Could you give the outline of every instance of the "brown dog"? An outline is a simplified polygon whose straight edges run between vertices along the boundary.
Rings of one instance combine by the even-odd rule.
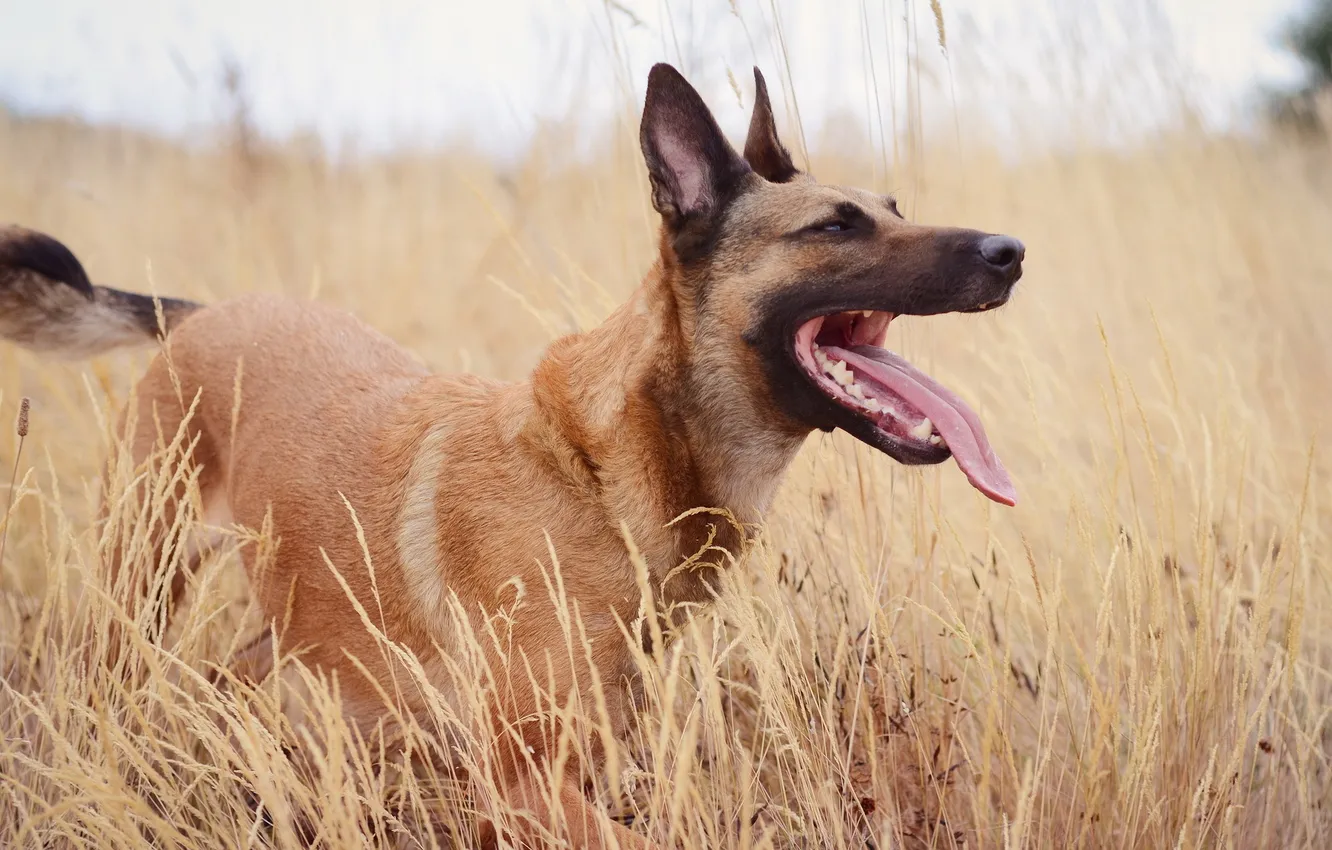
[[[743,157],[734,152],[696,91],[671,66],[657,65],[651,72],[640,135],[656,208],[662,218],[659,255],[635,295],[595,330],[557,340],[524,384],[430,375],[397,344],[341,311],[283,298],[258,295],[210,307],[93,287],[73,254],[51,238],[15,227],[0,232],[0,335],[38,350],[87,355],[169,334],[138,388],[139,413],[131,450],[142,459],[185,422],[207,517],[258,529],[270,513],[277,560],[260,576],[247,556],[252,587],[270,623],[282,624],[279,646],[305,648],[307,662],[338,671],[348,715],[371,722],[384,712],[375,685],[347,659],[352,655],[381,683],[393,673],[320,551],[344,573],[351,595],[370,608],[371,580],[343,495],[360,520],[377,584],[376,617],[389,637],[425,658],[451,640],[450,610],[493,611],[512,596],[512,578],[539,589],[549,541],[559,558],[566,595],[578,605],[602,683],[634,674],[632,656],[618,625],[637,616],[641,599],[624,534],[626,530],[646,561],[658,608],[708,601],[720,557],[694,558],[687,569],[674,571],[706,544],[735,551],[744,543],[729,524],[684,512],[701,507],[723,508],[742,524],[760,521],[786,469],[810,431],[840,428],[905,464],[935,464],[952,456],[973,485],[996,501],[1013,505],[1015,493],[976,416],[959,398],[880,345],[894,316],[986,310],[1006,302],[1021,273],[1024,246],[1011,237],[907,223],[891,199],[862,190],[822,185],[798,170],[778,139],[762,75]],[[551,657],[557,693],[589,688],[589,674],[566,655],[553,607],[533,593],[513,624],[513,644],[530,658]],[[574,781],[565,783],[561,801],[571,840],[583,846],[644,846],[644,839],[596,815]],[[532,772],[545,740],[536,734],[506,758],[505,793],[549,820]],[[532,716],[536,698],[520,689],[506,696],[505,717],[516,722]],[[263,642],[246,653],[260,675],[273,646]],[[612,717],[628,716],[629,698],[607,693]]]

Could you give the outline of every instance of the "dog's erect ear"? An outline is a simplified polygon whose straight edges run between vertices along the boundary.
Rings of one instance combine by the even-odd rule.
[[[657,64],[651,69],[640,133],[640,141],[651,181],[653,205],[676,235],[695,222],[712,222],[734,195],[742,179],[751,169],[730,145],[697,91],[669,64]]]
[[[755,172],[770,182],[785,183],[801,172],[795,166],[789,153],[778,138],[770,101],[765,81],[759,69],[754,67],[756,89],[755,102],[743,156]]]

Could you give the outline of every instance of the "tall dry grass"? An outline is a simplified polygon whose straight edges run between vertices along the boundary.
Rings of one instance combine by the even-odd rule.
[[[1319,429],[1329,418],[1332,210],[1327,150],[1181,135],[1129,152],[1032,155],[1012,164],[983,147],[936,153],[886,172],[878,155],[813,158],[821,180],[901,190],[908,216],[1017,234],[1028,243],[1028,272],[1012,305],[994,314],[898,321],[889,342],[973,401],[1020,488],[1021,506],[1000,510],[969,490],[954,466],[907,470],[840,434],[813,437],[786,482],[760,548],[733,571],[721,599],[657,656],[640,658],[648,705],[593,787],[606,811],[672,847],[1323,847],[1331,835],[1332,479]],[[147,471],[114,462],[110,523],[94,523],[99,473],[115,439],[114,416],[146,354],[61,365],[5,346],[0,356],[3,411],[34,399],[0,585],[0,846],[469,846],[473,812],[493,790],[481,734],[443,707],[389,744],[358,738],[338,718],[335,686],[292,662],[291,682],[217,688],[204,676],[255,628],[235,551],[250,533],[232,530],[195,582],[188,610],[159,646],[135,638],[111,671],[99,666],[116,612],[97,566],[115,525],[141,543],[152,519],[123,498],[137,475],[164,493],[172,473],[160,457]],[[502,170],[467,152],[404,155],[335,166],[299,142],[245,153],[177,146],[128,132],[0,117],[0,215],[64,238],[101,283],[211,300],[261,288],[317,297],[356,312],[440,368],[521,378],[552,336],[596,321],[637,283],[650,258],[654,223],[633,141],[619,138],[594,164],[561,163],[559,137],[545,138],[519,166]],[[596,705],[550,706],[570,719],[566,753],[605,737]],[[497,672],[463,650],[450,668],[477,701]],[[304,706],[304,727],[283,719],[281,704]],[[5,429],[0,467],[13,460],[17,437]],[[503,640],[501,623],[460,646]],[[176,532],[191,535],[202,521],[187,512]],[[571,618],[569,651],[583,651]]]

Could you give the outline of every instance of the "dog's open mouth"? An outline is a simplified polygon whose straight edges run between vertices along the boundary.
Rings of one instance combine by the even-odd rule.
[[[909,463],[940,463],[951,454],[972,485],[994,501],[1010,506],[1016,504],[1016,490],[1004,467],[991,448],[979,417],[955,394],[882,345],[893,313],[857,310],[810,319],[797,330],[795,344],[796,356],[816,386],[833,401],[867,422],[878,432],[879,442],[891,447],[890,455]]]

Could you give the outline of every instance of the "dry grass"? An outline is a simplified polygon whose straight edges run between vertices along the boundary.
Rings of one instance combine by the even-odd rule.
[[[1317,431],[1332,410],[1328,288],[1332,251],[1326,151],[1183,136],[1119,156],[1085,151],[1006,164],[986,150],[940,153],[891,175],[871,171],[879,156],[813,159],[821,179],[901,189],[909,216],[1017,233],[1029,244],[1029,270],[1014,304],[995,315],[900,321],[889,342],[956,387],[982,414],[1022,493],[1019,509],[994,508],[966,487],[954,466],[909,471],[840,434],[812,438],[785,486],[761,547],[733,576],[724,596],[660,657],[640,659],[651,703],[597,785],[605,808],[673,847],[1196,847],[1325,846],[1331,835],[1332,476]],[[468,846],[472,792],[439,769],[407,768],[340,724],[335,691],[308,674],[303,688],[225,694],[200,677],[252,626],[232,537],[201,574],[189,613],[159,648],[137,641],[115,672],[84,667],[85,645],[99,658],[113,617],[96,564],[109,532],[90,521],[112,416],[146,359],[142,354],[66,366],[4,347],[0,359],[4,411],[34,397],[0,591],[0,846]],[[0,206],[3,216],[62,236],[101,282],[212,300],[259,288],[310,294],[353,310],[441,368],[520,378],[552,335],[595,321],[634,286],[649,260],[653,225],[635,148],[623,137],[594,165],[553,165],[554,137],[507,173],[465,153],[407,156],[334,167],[294,142],[242,160],[227,151],[188,150],[127,133],[0,118]],[[473,729],[442,713],[405,737],[413,752],[454,749],[486,795],[488,766]],[[571,706],[574,748],[599,737],[596,706]],[[479,700],[488,672],[459,656],[454,667]],[[149,521],[117,499],[112,521],[142,536]],[[305,693],[308,726],[294,729],[276,707]],[[6,428],[2,465],[11,462],[17,438]],[[135,471],[116,468],[122,494]]]

